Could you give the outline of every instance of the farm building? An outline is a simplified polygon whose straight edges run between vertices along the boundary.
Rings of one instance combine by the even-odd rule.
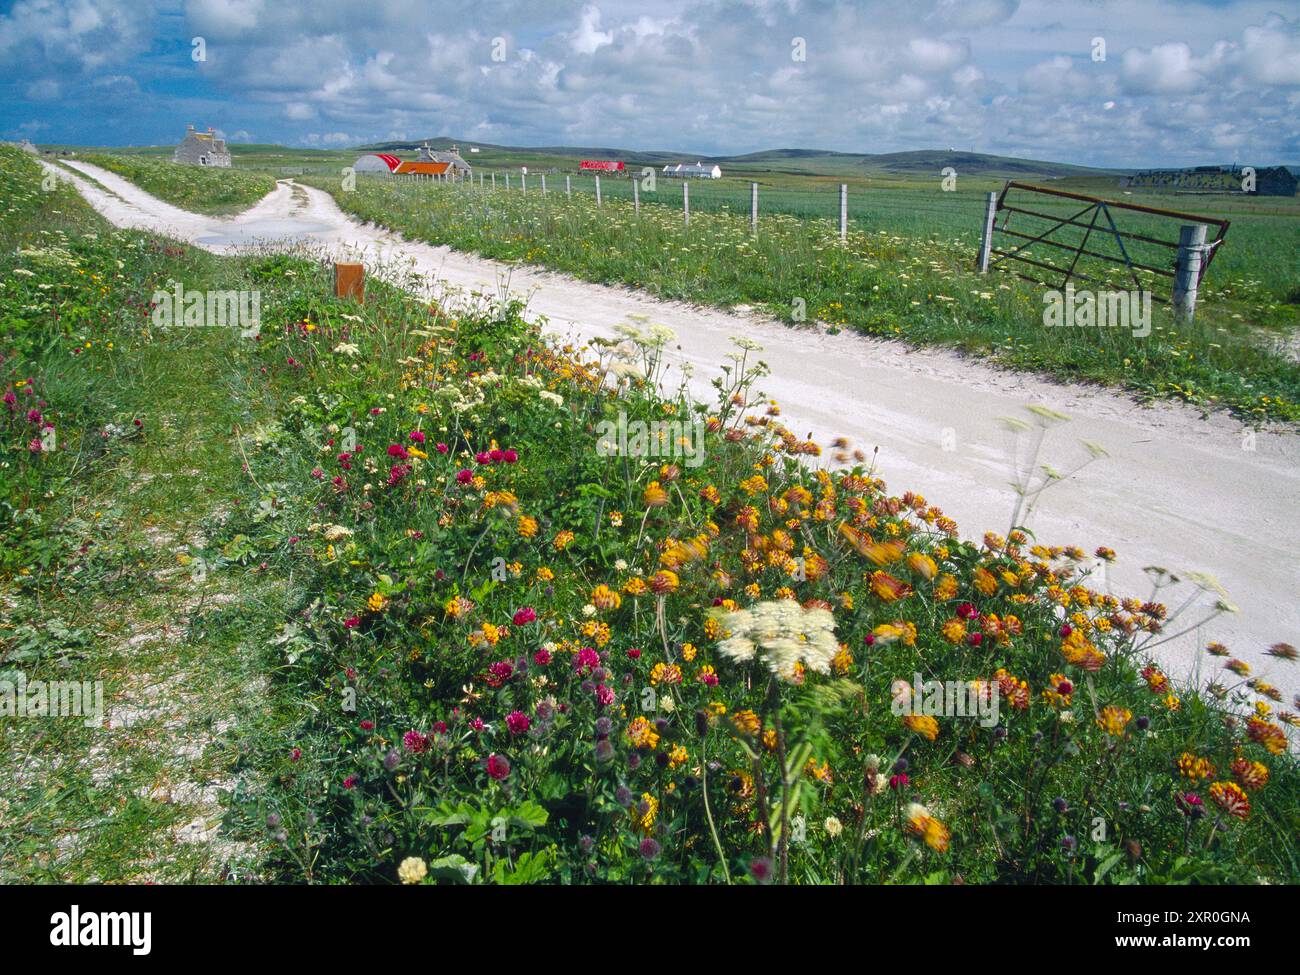
[[[210,126],[206,132],[197,132],[192,124],[187,126],[186,136],[176,148],[173,155],[173,161],[182,164],[224,168],[231,167],[231,157],[224,140]]]
[[[395,156],[385,153],[370,153],[358,157],[352,167],[355,172],[364,173],[392,173],[402,161]]]
[[[358,157],[352,167],[355,172],[368,173],[408,175],[412,174],[456,178],[457,173],[453,164],[446,161],[402,160],[395,156],[387,153],[372,153]],[[468,166],[464,173],[468,175]]]
[[[454,173],[451,164],[446,162],[430,162],[418,161],[403,161],[392,171],[397,174],[414,174],[443,177],[449,176],[454,179]]]
[[[719,179],[722,175],[721,166],[704,164],[698,161],[694,164],[685,164],[665,165],[662,172],[662,176],[676,178],[700,178]]]
[[[470,166],[460,155],[458,147],[454,145],[447,151],[431,149],[426,142],[420,149],[416,162],[437,163],[445,163],[449,164],[453,178],[464,178],[469,176],[471,172]]]

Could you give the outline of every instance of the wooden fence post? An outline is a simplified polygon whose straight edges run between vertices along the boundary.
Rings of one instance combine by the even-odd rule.
[[[997,193],[990,191],[986,203],[986,208],[978,267],[978,271],[982,274],[987,273],[989,268],[992,244],[997,207]]]
[[[571,186],[571,176],[566,174],[566,196],[571,197],[572,193]]]
[[[847,237],[847,184],[840,184],[840,199],[839,232],[840,240],[845,241]]]
[[[602,201],[600,179],[599,175],[594,175],[595,187],[595,198],[597,207],[601,207]]]
[[[496,176],[495,172],[491,174],[491,187],[494,191],[496,188]]]
[[[632,186],[633,190],[634,212],[639,214],[639,183],[637,179],[633,178]]]
[[[526,173],[521,173],[521,190],[525,196],[526,194]]]
[[[689,196],[689,184],[686,177],[683,177],[683,203],[684,225],[689,226],[690,219]]]
[[[1202,224],[1181,225],[1179,245],[1172,296],[1172,302],[1177,318],[1188,323],[1193,319],[1207,232],[1207,227]]]
[[[541,193],[544,197],[547,191],[546,188],[546,177],[543,173],[540,177],[541,181]]]
[[[751,232],[757,234],[758,224],[758,182],[751,182]]]

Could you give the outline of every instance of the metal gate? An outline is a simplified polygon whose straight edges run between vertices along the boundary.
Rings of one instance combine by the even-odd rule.
[[[1138,272],[1175,279],[1179,271],[1180,249],[1199,248],[1199,266],[1190,275],[1198,285],[1212,261],[1227,232],[1230,221],[1009,181],[998,197],[987,227],[982,270],[1003,266],[1027,280],[1060,290],[1075,279],[1104,285],[1109,283],[1080,269],[1084,258],[1090,271],[1098,261],[1105,267],[1124,267],[1136,290],[1146,290],[1151,281],[1143,282]],[[1214,238],[1202,244],[1199,232],[1174,240],[1156,236],[1169,219],[1188,225],[1218,228]],[[1121,221],[1139,224],[1142,232],[1132,227],[1123,230],[1116,219],[1117,213]],[[1156,300],[1164,302],[1171,300],[1151,289]],[[1060,264],[1049,259],[1059,254]],[[1027,252],[1032,248],[1038,248],[1031,257]],[[1197,241],[1189,245],[1189,236]]]

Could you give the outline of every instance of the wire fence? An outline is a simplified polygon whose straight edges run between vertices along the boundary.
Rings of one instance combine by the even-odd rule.
[[[599,176],[549,171],[524,173],[478,172],[453,184],[464,190],[531,195],[560,194],[582,197],[603,202],[665,208],[683,213],[727,213],[743,219],[752,219],[754,182],[735,179],[678,179],[657,175],[652,182],[640,176]],[[986,194],[973,190],[942,190],[937,180],[934,188],[852,186],[845,195],[845,229],[850,231],[885,232],[910,237],[935,238],[976,248],[978,244]],[[758,186],[758,224],[766,217],[782,215],[810,221],[840,222],[841,185],[829,183],[807,188]],[[381,174],[356,174],[361,178],[434,185],[443,182],[425,177]]]

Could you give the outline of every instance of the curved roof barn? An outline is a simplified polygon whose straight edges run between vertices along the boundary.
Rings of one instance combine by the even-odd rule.
[[[402,161],[398,157],[385,153],[371,153],[359,156],[353,165],[354,172],[395,172]]]

